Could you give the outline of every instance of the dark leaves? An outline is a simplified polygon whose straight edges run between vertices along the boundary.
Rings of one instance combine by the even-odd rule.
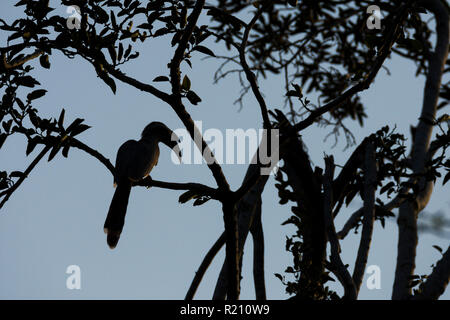
[[[39,59],[40,63],[43,68],[48,69],[50,68],[49,56],[47,55],[41,55]]]
[[[195,46],[192,50],[193,51],[198,51],[208,55],[211,56],[215,57],[215,55],[213,51],[206,47],[204,46],[199,45]]]
[[[153,82],[165,82],[170,81],[168,77],[166,76],[160,76],[156,77],[154,80],[153,78]]]
[[[43,89],[37,89],[39,90],[35,90],[28,94],[27,97],[28,101],[31,101],[42,97],[46,94],[47,90]]]
[[[30,76],[22,76],[24,77],[20,77],[16,78],[16,84],[23,86],[32,88],[36,85],[37,85],[41,84],[32,77]]]
[[[186,95],[187,99],[194,105],[196,105],[202,101],[201,99],[194,91],[190,90],[189,90]]]
[[[188,76],[186,74],[183,79],[182,84],[181,86],[183,90],[188,91],[190,90],[191,86],[191,82]]]

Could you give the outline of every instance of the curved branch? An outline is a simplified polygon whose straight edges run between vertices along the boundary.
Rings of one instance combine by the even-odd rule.
[[[240,61],[247,78],[250,83],[253,92],[260,106],[262,116],[264,125],[264,128],[268,129],[271,127],[266,104],[264,98],[263,98],[258,86],[255,74],[251,70],[246,60],[245,51],[250,31],[260,17],[266,5],[261,5],[251,21],[245,28],[244,36],[243,37],[239,50]]]
[[[225,232],[223,232],[210,249],[205,256],[201,264],[198,269],[186,295],[185,300],[193,300],[193,299],[203,277],[212,261],[217,254],[225,243],[226,238],[225,236]]]

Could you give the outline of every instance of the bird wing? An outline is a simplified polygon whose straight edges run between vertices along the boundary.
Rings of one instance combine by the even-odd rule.
[[[141,141],[129,140],[122,144],[117,153],[116,160],[116,172],[117,176],[115,181],[126,178],[134,181],[138,181],[148,175],[152,168],[157,162],[159,155],[159,149],[157,143],[153,144],[146,144]]]

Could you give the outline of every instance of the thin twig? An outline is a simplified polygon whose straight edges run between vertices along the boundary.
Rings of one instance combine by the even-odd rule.
[[[9,188],[7,193],[5,193],[4,197],[1,202],[0,205],[0,210],[4,205],[7,201],[8,201],[10,197],[17,189],[28,176],[34,168],[45,155],[51,148],[51,146],[46,145],[43,149],[23,173],[19,179],[14,183],[14,185]]]

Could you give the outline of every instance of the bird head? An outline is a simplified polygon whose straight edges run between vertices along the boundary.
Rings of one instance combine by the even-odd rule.
[[[167,127],[164,123],[155,121],[156,122],[152,122],[145,127],[141,135],[142,139],[151,138],[155,139],[159,142],[162,142],[173,150],[179,159],[181,164],[182,154],[179,145],[179,138],[172,130]]]

